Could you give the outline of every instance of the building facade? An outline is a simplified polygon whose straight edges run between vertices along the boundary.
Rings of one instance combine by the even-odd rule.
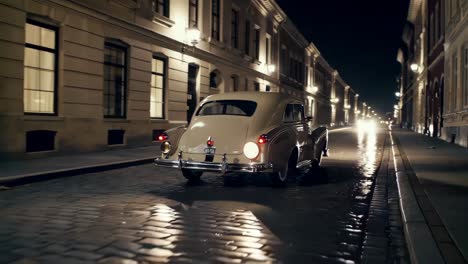
[[[314,116],[313,125],[333,125],[345,123],[343,97],[347,86],[342,79],[336,87],[336,74],[313,44],[307,41],[273,0],[62,0],[29,0],[21,1],[8,0],[0,2],[0,64],[0,123],[4,128],[0,142],[0,158],[26,158],[157,144],[155,138],[162,130],[188,124],[198,102],[211,94],[242,91],[281,92],[304,100],[308,115]]]
[[[462,0],[445,0],[445,54],[444,58],[445,64],[444,92],[443,117],[443,126],[441,135],[443,139],[463,146],[468,147],[468,1]]]
[[[444,2],[440,0],[428,0],[428,17],[429,17],[427,29],[427,61],[428,67],[425,106],[425,124],[424,133],[425,133],[434,137],[440,137],[443,124],[443,116],[444,80],[444,34],[445,28],[444,19]]]

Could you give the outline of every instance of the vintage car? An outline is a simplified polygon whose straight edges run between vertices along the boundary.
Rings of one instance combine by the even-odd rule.
[[[304,114],[304,107],[301,101],[279,93],[251,92],[237,92],[213,95],[209,96],[200,103],[196,110],[190,123],[186,126],[178,127],[166,131],[157,138],[161,143],[162,156],[154,161],[157,166],[176,168],[180,169],[184,177],[191,181],[198,181],[203,172],[207,171],[223,173],[227,178],[230,172],[249,173],[268,173],[273,185],[278,186],[284,186],[290,173],[300,167],[317,168],[323,156],[327,152],[328,134],[327,128],[319,127],[312,130],[309,126],[311,117],[306,118]]]

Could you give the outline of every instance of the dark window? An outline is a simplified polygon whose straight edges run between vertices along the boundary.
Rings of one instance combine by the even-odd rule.
[[[165,94],[166,72],[166,60],[162,58],[153,57],[152,62],[152,74],[151,83],[150,106],[150,118],[164,118],[164,108]]]
[[[256,28],[255,30],[254,39],[255,57],[255,58],[258,62],[260,54],[260,29]]]
[[[212,0],[212,35],[211,33],[212,38],[219,41],[220,39],[220,0]]]
[[[271,44],[271,38],[267,37],[266,39],[265,46],[265,61],[267,65],[270,64],[270,58],[271,54],[270,56],[271,50],[270,46]]]
[[[246,55],[250,55],[250,28],[251,26],[250,21],[246,21],[245,28],[245,53]]]
[[[153,0],[153,10],[157,13],[163,16],[168,17],[169,17],[169,4],[170,0]]]
[[[189,0],[189,28],[192,27],[198,27],[198,0]]]
[[[252,116],[255,112],[258,103],[252,101],[238,100],[221,100],[219,101],[211,101],[204,104],[197,112],[197,116],[220,115],[229,115],[248,116]]]
[[[239,15],[237,10],[232,9],[231,16],[231,46],[234,48],[238,48],[238,34],[239,28],[238,30],[239,24]]]
[[[124,136],[125,130],[108,130],[108,145],[119,145],[124,144]]]
[[[216,71],[212,71],[210,74],[210,88],[218,88],[218,87],[220,83],[220,79],[217,72]]]
[[[258,82],[254,81],[254,87],[255,91],[260,91],[260,84]]]
[[[56,87],[57,81],[57,53],[58,49],[57,32],[57,28],[33,21],[28,20],[25,27],[25,43],[24,66],[24,113],[47,114],[56,114],[57,110],[57,91]]]
[[[280,70],[283,75],[287,75],[287,49],[284,47],[282,47],[280,57],[280,65],[281,69]]]
[[[40,130],[36,130],[34,131],[30,131],[26,132],[26,152],[32,152],[47,151],[54,150],[55,143],[55,139],[56,131]]]
[[[239,89],[239,77],[235,75],[232,75],[231,78],[232,86],[232,90],[234,91],[238,91]]]
[[[266,85],[265,91],[268,92],[272,91],[271,90],[271,89],[270,85]]]
[[[104,112],[104,117],[125,117],[126,99],[127,94],[126,89],[126,48],[114,44],[106,42],[104,52],[104,94],[103,98]]]

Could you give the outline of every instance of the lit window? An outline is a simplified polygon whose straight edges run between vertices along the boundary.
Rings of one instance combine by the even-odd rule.
[[[104,50],[104,94],[103,98],[104,114],[105,117],[125,117],[126,97],[127,97],[126,84],[126,48],[115,44],[106,42]]]
[[[166,78],[166,60],[156,57],[152,59],[152,74],[151,83],[150,116],[152,118],[164,118],[164,90]]]
[[[56,114],[56,75],[57,69],[56,65],[57,51],[57,30],[55,28],[32,21],[27,21],[25,31],[25,40],[24,71],[24,112],[29,113],[52,114]]]

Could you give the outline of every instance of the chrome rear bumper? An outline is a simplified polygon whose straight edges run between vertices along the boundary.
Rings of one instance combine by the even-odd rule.
[[[273,166],[271,163],[267,164],[261,163],[251,163],[247,164],[231,163],[227,163],[224,155],[222,163],[214,162],[209,162],[203,161],[203,162],[184,160],[182,159],[180,154],[178,160],[172,160],[160,158],[155,158],[155,164],[156,166],[173,168],[198,170],[207,171],[219,172],[223,173],[230,172],[243,172],[247,173],[266,172],[273,172]]]

